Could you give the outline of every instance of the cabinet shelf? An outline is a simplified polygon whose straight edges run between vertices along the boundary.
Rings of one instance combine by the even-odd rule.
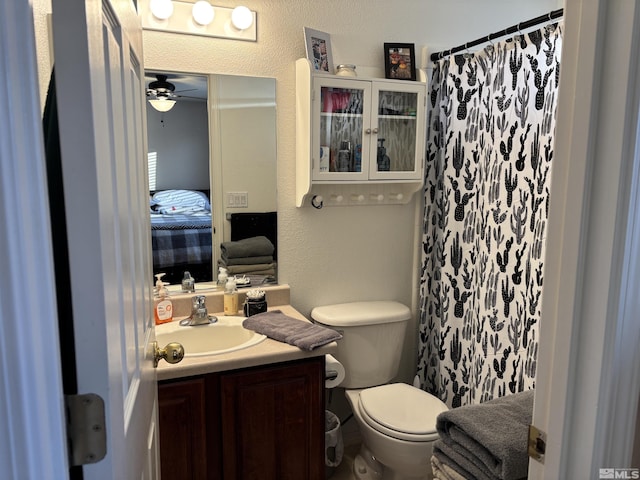
[[[362,114],[353,113],[331,112],[321,112],[320,116],[325,117],[333,117],[352,118],[362,118]]]
[[[426,138],[426,83],[397,80],[344,77],[315,72],[307,59],[299,59],[296,63],[296,203],[298,207],[311,205],[316,206],[406,204],[423,185],[424,149]]]

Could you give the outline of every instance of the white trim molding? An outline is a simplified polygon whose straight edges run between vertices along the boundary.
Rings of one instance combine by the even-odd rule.
[[[640,91],[638,65],[639,6],[632,0],[567,0],[565,7],[565,29],[559,97],[556,150],[552,185],[541,331],[541,346],[533,424],[547,433],[545,464],[530,461],[529,478],[599,478],[599,468],[629,468],[640,384],[638,376],[640,325],[637,321],[640,266],[639,190],[638,103]]]
[[[64,406],[61,375],[59,342],[46,175],[32,7],[29,0],[0,1],[0,42],[3,51],[0,58],[0,200],[2,207],[0,211],[0,317],[0,432],[0,462],[3,478],[56,480],[68,477]]]

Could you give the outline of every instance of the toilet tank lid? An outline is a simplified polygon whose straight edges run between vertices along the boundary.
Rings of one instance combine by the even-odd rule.
[[[322,306],[314,308],[311,313],[312,318],[316,321],[325,325],[334,326],[356,326],[407,321],[411,316],[411,311],[406,305],[393,301],[370,301],[368,302],[355,302]]]

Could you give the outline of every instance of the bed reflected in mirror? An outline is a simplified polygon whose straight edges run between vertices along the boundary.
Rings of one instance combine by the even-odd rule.
[[[224,75],[207,75],[146,71],[147,99],[160,101],[160,111],[147,101],[148,152],[153,274],[165,273],[163,280],[173,285],[179,285],[185,271],[189,271],[197,283],[215,280],[219,266],[227,268],[229,274],[245,281],[246,286],[277,282],[276,121],[275,79]],[[168,110],[166,101],[175,101]]]

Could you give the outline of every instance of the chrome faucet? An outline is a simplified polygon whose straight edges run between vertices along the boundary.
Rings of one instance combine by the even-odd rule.
[[[191,314],[188,318],[184,319],[178,323],[182,326],[190,326],[207,325],[218,321],[217,316],[209,315],[205,304],[205,296],[200,295],[192,297],[192,309]]]

